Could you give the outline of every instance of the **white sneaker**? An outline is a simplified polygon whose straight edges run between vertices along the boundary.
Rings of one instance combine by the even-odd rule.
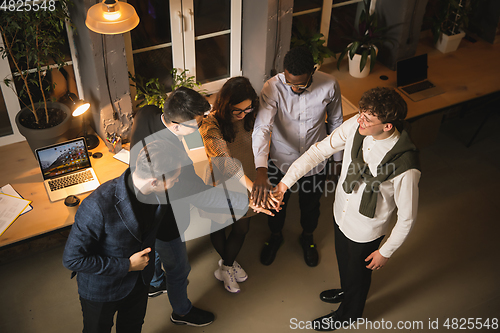
[[[233,263],[233,267],[236,281],[240,283],[246,281],[248,278],[248,276],[245,270],[235,261]]]
[[[222,265],[214,272],[215,277],[220,281],[223,281],[225,289],[232,293],[239,293],[240,289],[234,275],[234,270],[232,266],[228,266]]]
[[[233,266],[233,268],[236,281],[239,283],[246,281],[248,278],[248,276],[245,270],[235,261],[234,260],[232,268]],[[219,265],[219,267],[221,267],[223,262],[223,259],[220,259],[218,263]]]

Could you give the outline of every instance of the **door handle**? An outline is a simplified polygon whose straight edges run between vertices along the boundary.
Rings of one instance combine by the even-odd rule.
[[[177,13],[179,18],[179,33],[182,33],[183,31],[183,24],[184,16],[183,16],[181,11],[177,11],[179,12]]]
[[[189,31],[192,31],[193,29],[193,28],[194,22],[193,24],[194,18],[194,14],[192,10],[193,9],[189,9]]]

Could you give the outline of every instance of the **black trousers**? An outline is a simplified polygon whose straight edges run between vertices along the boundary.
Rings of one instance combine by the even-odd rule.
[[[83,322],[84,324],[83,333],[108,333],[112,331],[114,313],[118,312],[117,316],[116,333],[137,333],[141,332],[148,301],[148,286],[144,285],[140,273],[138,279],[133,291],[122,300],[110,302],[96,302],[84,299],[80,297],[83,315]]]
[[[344,299],[338,309],[337,312],[341,321],[346,321],[350,319],[354,321],[362,316],[371,281],[372,270],[365,267],[369,264],[365,260],[370,254],[378,249],[384,236],[382,236],[375,240],[367,243],[361,243],[355,242],[347,238],[340,230],[334,219],[335,237],[335,246],[341,283],[341,287],[344,292]]]
[[[320,213],[320,200],[323,194],[326,177],[326,166],[320,173],[307,177],[303,177],[297,181],[296,186],[298,186],[299,200],[299,205],[301,213],[300,220],[304,233],[313,233],[317,226]],[[268,216],[268,224],[272,233],[280,233],[284,225],[286,217],[286,209],[291,193],[291,188],[285,194],[283,200],[284,204],[279,212],[274,212],[275,216]],[[284,175],[274,164],[273,162],[269,161],[268,166],[268,177],[270,182],[275,186],[280,182]]]

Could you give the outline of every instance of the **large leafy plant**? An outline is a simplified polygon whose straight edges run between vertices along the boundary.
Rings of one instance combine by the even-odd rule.
[[[43,128],[49,126],[49,114],[47,106],[49,93],[54,87],[52,83],[44,80],[47,70],[51,67],[61,68],[64,64],[64,55],[63,51],[65,47],[64,29],[65,21],[69,19],[67,7],[72,2],[68,0],[60,0],[52,4],[48,2],[38,3],[27,1],[19,7],[16,1],[16,6],[9,4],[2,12],[0,16],[0,31],[3,41],[3,46],[0,46],[0,54],[2,58],[8,58],[15,69],[14,78],[3,78],[5,85],[13,88],[14,81],[20,80],[20,89],[13,89],[21,103],[33,113],[36,124]],[[43,101],[45,114],[38,114],[36,104]]]
[[[161,109],[163,109],[165,101],[168,97],[165,85],[159,82],[159,78],[152,78],[146,81],[146,79],[139,75],[133,76],[129,71],[129,77],[133,82],[132,86],[136,88],[135,100],[142,100],[138,105],[138,107],[142,107],[146,105],[154,105]],[[201,83],[195,80],[194,76],[188,76],[189,69],[181,70],[176,68],[172,68],[171,73],[173,80],[171,91],[173,91],[179,87],[183,86],[192,89],[201,87]]]
[[[331,57],[335,57],[335,54],[328,47],[324,45],[325,41],[323,34],[318,32],[314,32],[306,27],[306,26],[299,21],[292,27],[291,48],[302,46],[308,47],[312,54],[314,59],[315,63],[321,65],[325,58]]]
[[[337,68],[340,69],[340,63],[347,54],[351,60],[355,54],[361,54],[360,67],[360,71],[363,70],[367,62],[369,55],[370,57],[370,69],[375,65],[377,54],[376,47],[379,48],[384,43],[388,42],[392,43],[393,41],[386,36],[386,32],[394,26],[389,26],[381,27],[376,13],[369,14],[370,4],[370,0],[363,0],[363,9],[360,14],[359,21],[357,28],[353,28],[353,37],[344,37],[351,42],[341,53],[337,61]]]

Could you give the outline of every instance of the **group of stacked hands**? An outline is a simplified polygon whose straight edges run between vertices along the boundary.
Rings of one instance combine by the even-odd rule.
[[[141,332],[148,298],[167,292],[172,309],[170,320],[176,324],[203,326],[212,323],[215,315],[192,305],[187,295],[187,283],[190,267],[183,235],[190,223],[189,206],[193,205],[201,209],[201,215],[212,220],[210,239],[221,258],[214,273],[230,293],[241,292],[239,284],[249,277],[236,259],[249,228],[249,218],[259,212],[267,214],[271,235],[262,250],[260,259],[263,265],[271,265],[284,240],[282,232],[286,218],[286,209],[293,185],[297,184],[303,231],[300,238],[306,264],[311,267],[318,266],[319,256],[313,237],[320,214],[320,202],[326,182],[328,161],[332,155],[338,164],[343,160],[334,202],[335,247],[342,288],[327,290],[319,294],[322,301],[341,304],[337,310],[310,322],[315,330],[328,331],[338,328],[335,324],[361,318],[369,289],[372,271],[382,268],[405,240],[416,218],[420,172],[417,151],[402,126],[407,110],[406,103],[394,89],[375,88],[366,92],[359,102],[359,115],[343,122],[340,88],[334,76],[314,71],[314,60],[306,47],[289,50],[284,60],[284,71],[267,80],[259,97],[246,77],[237,77],[227,80],[212,108],[203,96],[183,86],[171,93],[162,110],[148,105],[137,112],[132,130],[130,167],[121,176],[102,185],[83,201],[77,213],[63,256],[64,266],[76,273],[83,314],[84,332],[110,332],[117,311],[117,332]],[[182,137],[200,130],[211,165],[204,180],[197,175],[181,141]],[[385,243],[380,247],[389,219],[397,206],[398,220]],[[228,191],[224,183],[235,178],[242,186],[242,191]],[[232,228],[227,236],[226,228]]]

